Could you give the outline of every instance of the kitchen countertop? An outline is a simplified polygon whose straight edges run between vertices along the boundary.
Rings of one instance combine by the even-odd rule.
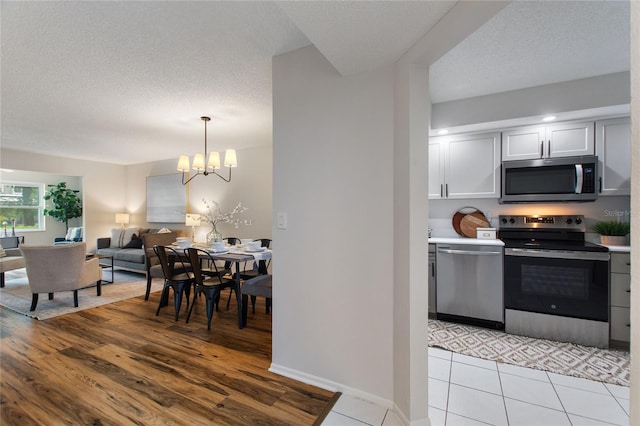
[[[487,245],[504,246],[504,242],[498,239],[483,239],[459,237],[432,237],[427,240],[431,244],[457,244],[480,245]],[[630,246],[624,246],[602,245],[608,248],[610,252],[630,253]]]
[[[615,252],[630,253],[630,246],[620,246],[606,245],[602,245],[608,248],[610,252]]]
[[[475,238],[455,237],[432,237],[428,239],[429,243],[436,244],[456,244],[479,245],[485,245],[504,246],[504,242],[498,239],[479,239]]]

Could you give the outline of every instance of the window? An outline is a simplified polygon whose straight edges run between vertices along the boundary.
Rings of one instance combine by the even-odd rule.
[[[43,198],[44,192],[44,184],[33,183],[3,182],[0,185],[0,223],[3,223],[2,233],[5,229],[10,230],[14,219],[16,231],[39,231],[44,230],[44,223],[43,216],[44,202]],[[4,224],[6,221],[6,228]]]

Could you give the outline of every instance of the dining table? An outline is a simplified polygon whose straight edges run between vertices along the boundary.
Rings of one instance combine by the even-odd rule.
[[[193,247],[205,251],[210,255],[212,259],[231,263],[235,264],[235,273],[233,274],[235,285],[235,289],[237,304],[238,325],[241,330],[246,325],[242,313],[242,305],[240,269],[241,265],[246,262],[256,262],[262,260],[268,260],[272,258],[272,250],[264,248],[254,251],[250,251],[241,246],[231,246],[221,251],[217,251],[209,246],[194,243]]]

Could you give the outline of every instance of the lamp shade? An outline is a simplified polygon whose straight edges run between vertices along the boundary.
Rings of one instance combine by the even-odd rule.
[[[177,168],[178,171],[187,172],[188,172],[190,167],[189,162],[189,157],[186,155],[180,155],[179,160]]]
[[[235,149],[227,149],[225,154],[225,158],[224,163],[225,167],[237,167],[237,160],[236,153]]]
[[[186,214],[186,218],[185,223],[186,226],[200,226],[201,224],[201,218],[199,214]]]
[[[116,213],[115,217],[115,221],[116,223],[124,225],[129,223],[129,214],[127,213]]]
[[[192,167],[192,169],[198,172],[204,172],[205,170],[205,161],[204,154],[200,153],[198,153],[194,155],[194,157]]]
[[[220,169],[220,156],[219,152],[216,151],[212,151],[209,155],[208,166],[210,169],[215,170]]]

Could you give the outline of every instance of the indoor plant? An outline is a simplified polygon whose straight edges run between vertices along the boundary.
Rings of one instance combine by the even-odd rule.
[[[626,236],[630,231],[630,223],[626,222],[610,221],[602,221],[595,224],[592,229],[596,232],[601,235],[601,244],[608,245],[626,245]]]
[[[61,182],[56,185],[48,185],[49,189],[43,198],[48,201],[49,199],[53,204],[53,208],[49,209],[44,209],[43,213],[56,219],[56,221],[65,223],[67,232],[69,227],[68,220],[82,216],[82,202],[78,195],[77,195],[80,191],[67,188],[66,182]]]

